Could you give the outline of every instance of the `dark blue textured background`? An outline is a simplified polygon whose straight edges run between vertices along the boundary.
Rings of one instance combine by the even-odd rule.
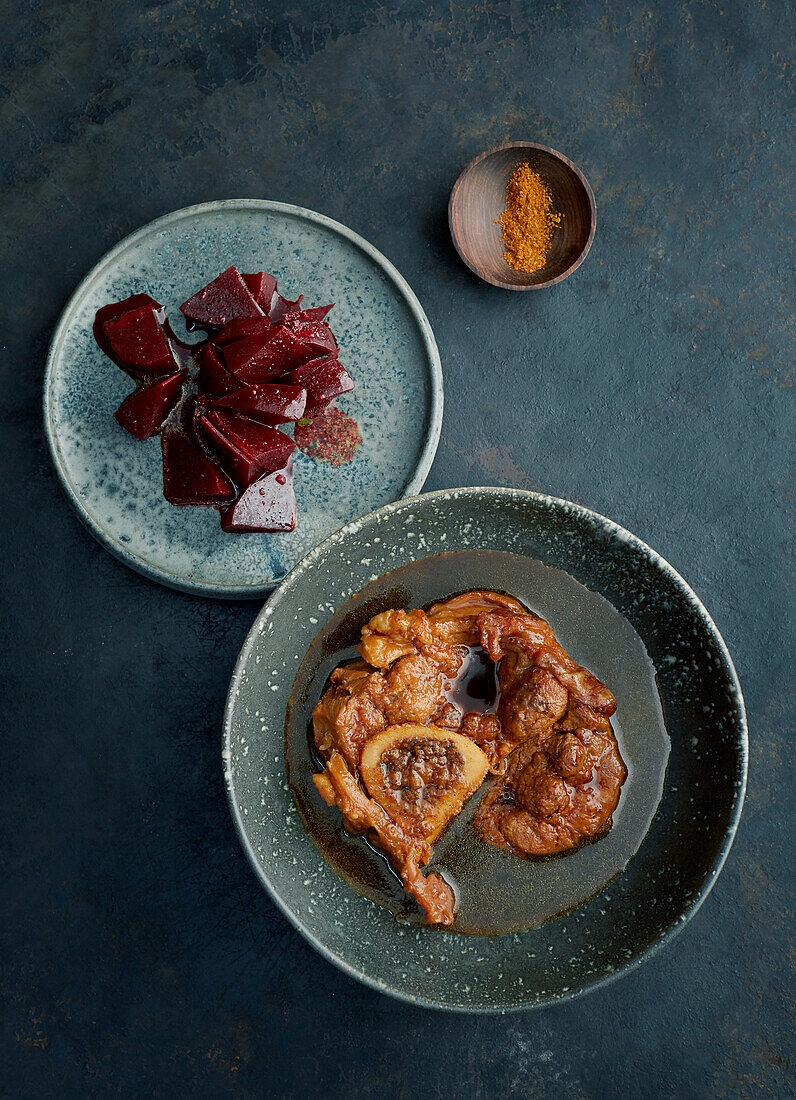
[[[789,70],[794,28],[787,4],[697,0],[611,3],[298,2],[287,7],[250,0],[68,1],[3,3],[0,54],[0,224],[3,615],[2,913],[3,1085],[9,1097],[169,1096],[498,1097],[782,1097],[793,1094],[789,1008],[792,717],[790,535],[793,516],[790,215]],[[106,555],[81,527],[57,486],[42,438],[39,388],[49,337],[63,304],[91,265],[123,235],[169,210],[206,199],[267,196],[315,208],[349,225],[382,249],[415,288],[438,337],[446,383],[446,421],[428,489],[472,483],[524,486],[572,499],[617,519],[658,549],[702,595],[734,654],[750,712],[751,768],[746,810],[727,867],[703,909],[669,948],[621,982],[568,1006],[504,1018],[463,1018],[411,1009],[359,986],[326,964],[293,932],[258,886],[240,850],[226,807],[220,768],[220,723],[226,682],[257,607],[192,599],[143,580]],[[513,294],[482,285],[456,260],[446,231],[446,196],[462,165],[486,146],[523,137],[558,147],[583,167],[595,190],[600,223],[591,256],[571,281],[544,293]]]

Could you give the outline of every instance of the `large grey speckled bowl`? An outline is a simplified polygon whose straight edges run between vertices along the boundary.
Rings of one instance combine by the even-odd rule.
[[[695,912],[714,883],[732,843],[745,794],[747,735],[743,700],[730,656],[706,609],[681,577],[647,545],[610,521],[576,505],[528,492],[494,488],[471,488],[433,493],[392,504],[348,525],[315,548],[291,573],[260,613],[241,652],[230,687],[225,714],[224,768],[232,812],[247,856],[267,890],[291,922],[327,959],[374,988],[420,1005],[472,1012],[504,1011],[571,999],[637,966],[674,935]],[[348,600],[375,579],[418,560],[464,551],[499,551],[555,566],[609,601],[642,640],[656,671],[671,747],[661,801],[637,853],[611,884],[572,912],[527,931],[491,937],[464,935],[404,923],[351,888],[324,859],[303,826],[286,781],[284,757],[285,712],[299,669],[318,632]],[[490,583],[488,565],[481,580]]]
[[[176,211],[138,230],[106,255],[79,286],[60,319],[50,349],[44,387],[45,429],[58,475],[78,515],[103,546],[135,570],[172,587],[211,596],[241,598],[263,596],[320,540],[359,514],[421,490],[437,447],[442,417],[442,384],[439,354],[428,320],[412,290],[388,260],[360,236],[322,214],[286,204],[262,200],[216,201]],[[186,336],[177,306],[232,262],[243,271],[266,269],[278,278],[280,290],[292,298],[303,292],[306,306],[336,302],[329,319],[357,388],[338,402],[360,425],[363,441],[350,465],[334,468],[296,452],[295,482],[299,516],[295,531],[288,534],[224,534],[215,509],[171,506],[163,497],[159,439],[139,442],[121,429],[111,415],[132,387],[132,381],[100,352],[90,331],[98,307],[144,290],[166,306],[177,335]]]

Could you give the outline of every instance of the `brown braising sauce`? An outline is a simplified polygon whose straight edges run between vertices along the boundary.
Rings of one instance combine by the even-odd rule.
[[[490,571],[496,558],[505,559],[517,590],[553,593],[534,610],[554,623],[567,599],[577,603],[577,615],[563,616],[566,640],[576,661],[581,653],[586,664],[597,649],[583,640],[595,636],[614,647],[610,659],[601,661],[606,680],[621,690],[620,699],[630,698],[629,713],[634,729],[644,733],[634,741],[635,753],[628,753],[620,722],[611,720],[633,780],[637,768],[646,764],[643,745],[651,746],[650,770],[637,780],[642,790],[634,799],[634,781],[626,784],[612,830],[601,841],[558,856],[527,860],[485,843],[474,831],[470,819],[495,778],[489,775],[435,845],[435,855],[427,870],[439,872],[453,886],[459,902],[451,932],[492,936],[534,927],[584,902],[622,870],[645,836],[661,792],[669,747],[652,666],[639,636],[612,606],[564,572],[515,555],[490,552]],[[354,889],[403,920],[427,927],[424,913],[406,892],[384,853],[362,836],[346,832],[339,810],[323,803],[312,783],[312,773],[322,771],[324,763],[316,751],[310,711],[329,686],[332,670],[359,657],[354,644],[344,649],[340,642],[356,643],[361,624],[380,609],[421,607],[425,610],[447,598],[434,583],[416,591],[410,578],[420,563],[411,563],[371,583],[338,612],[312,645],[292,691],[286,725],[287,776],[303,823],[328,862]],[[498,667],[481,646],[461,646],[463,661],[458,674],[443,681],[443,697],[462,715],[493,716],[500,702]],[[440,555],[452,575],[464,577],[458,559],[479,560],[488,554],[482,551]],[[408,584],[407,594],[399,602],[380,592],[389,576],[391,585]],[[294,739],[295,721],[300,721],[300,741]],[[325,640],[327,631],[337,642],[330,647]],[[668,746],[662,754],[656,745],[659,739]],[[451,729],[457,728],[452,722],[437,723]]]

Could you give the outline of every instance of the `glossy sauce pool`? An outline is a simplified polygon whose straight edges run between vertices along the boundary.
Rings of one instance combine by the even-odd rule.
[[[311,712],[335,667],[357,657],[355,647],[362,626],[375,614],[390,607],[425,607],[471,588],[489,588],[510,594],[548,621],[571,656],[601,678],[615,694],[619,705],[612,723],[628,773],[610,831],[597,840],[558,856],[529,860],[483,843],[472,830],[470,820],[492,777],[476,792],[436,845],[432,867],[452,884],[459,900],[452,932],[497,935],[534,927],[577,906],[603,889],[627,864],[644,840],[662,793],[669,746],[653,668],[639,635],[612,605],[561,570],[512,554],[477,550],[422,559],[378,578],[345,604],[319,632],[299,669],[289,702],[285,728],[287,777],[302,821],[322,855],[355,890],[412,924],[426,924],[423,912],[405,892],[385,856],[362,837],[349,835],[343,828],[339,809],[325,805],[312,783],[312,774],[323,767],[313,748]],[[463,711],[492,712],[498,701],[496,668],[480,647],[470,647],[462,669],[444,693]]]
[[[460,648],[467,651],[458,674],[456,678],[445,682],[443,693],[446,699],[459,709],[462,713],[473,712],[481,714],[495,712],[499,702],[498,668],[481,646],[461,646]]]

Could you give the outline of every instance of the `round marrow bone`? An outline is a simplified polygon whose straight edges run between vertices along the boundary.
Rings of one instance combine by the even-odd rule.
[[[363,749],[360,764],[360,773],[369,796],[381,805],[393,818],[431,842],[435,840],[483,781],[488,770],[488,759],[482,750],[469,738],[438,727],[405,724],[390,727],[368,739]]]

